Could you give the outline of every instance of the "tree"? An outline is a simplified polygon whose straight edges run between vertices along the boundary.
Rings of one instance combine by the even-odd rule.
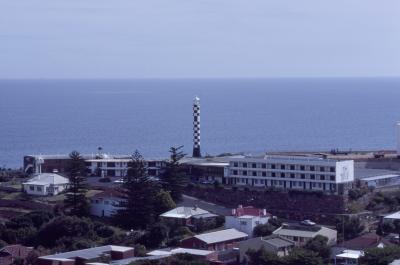
[[[86,197],[87,188],[85,182],[86,170],[85,161],[77,151],[72,151],[69,156],[70,160],[68,167],[68,173],[70,182],[69,185],[64,202],[67,209],[70,209],[70,214],[78,216],[87,216],[89,212],[89,204]]]
[[[115,220],[118,225],[128,229],[143,229],[150,225],[154,222],[155,218],[154,204],[158,189],[157,185],[148,177],[143,156],[137,151],[135,151],[130,162],[128,164],[128,169],[127,174],[124,178],[123,183],[123,189],[121,190],[124,195],[124,200],[121,201],[120,205],[115,217]]]
[[[348,240],[356,237],[360,235],[360,233],[364,231],[364,226],[360,221],[358,217],[351,217],[351,218],[344,220],[343,219],[343,218],[338,219],[336,224],[337,230],[340,233],[344,232],[344,234],[340,235],[343,237],[344,236],[344,240]]]
[[[330,249],[328,245],[327,246],[328,240],[329,239],[325,237],[320,235],[317,235],[317,236],[308,241],[304,247],[306,249],[312,251],[316,253],[326,261],[328,261],[330,257]]]
[[[275,254],[264,249],[266,248],[263,247],[258,250],[249,249],[246,253],[248,260],[248,264],[251,265],[283,265],[285,264],[283,260],[281,259]]]
[[[164,173],[161,177],[161,181],[164,189],[170,192],[172,199],[176,202],[182,201],[182,194],[185,187],[187,183],[187,177],[181,166],[179,162],[185,155],[182,150],[183,146],[179,147],[171,147],[169,153],[170,151],[170,159],[167,163],[166,169]]]
[[[285,262],[284,264],[291,265],[300,265],[298,264],[307,265],[323,265],[324,263],[322,258],[316,253],[312,251],[307,250],[298,248],[299,249],[294,249],[288,256],[284,258]]]
[[[253,231],[253,235],[256,237],[262,237],[271,235],[274,230],[276,230],[276,228],[270,224],[268,223],[264,224],[260,224],[255,227]]]
[[[360,264],[367,265],[386,265],[392,262],[396,259],[400,259],[400,247],[396,246],[387,246],[383,248],[373,248],[366,250],[364,256],[360,259]]]
[[[155,213],[157,216],[172,209],[176,208],[176,205],[171,196],[170,193],[161,189],[157,194],[155,198],[155,204],[154,202],[155,209]]]

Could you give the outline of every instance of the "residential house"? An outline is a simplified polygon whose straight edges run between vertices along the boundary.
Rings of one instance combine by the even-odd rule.
[[[207,233],[200,234],[186,239],[183,239],[180,244],[182,248],[188,248],[209,250],[218,251],[222,250],[231,249],[238,246],[238,243],[248,238],[248,234],[239,231],[235,229],[227,229],[223,230]]]
[[[101,217],[110,217],[116,213],[121,206],[120,205],[124,200],[124,195],[119,191],[114,189],[110,189],[99,193],[90,198],[90,213],[93,215]]]
[[[265,237],[259,237],[253,238],[243,241],[239,242],[240,260],[241,262],[245,262],[247,258],[246,252],[251,249],[256,250],[263,248],[267,251],[275,254],[280,257],[287,256],[292,249],[294,248],[295,244],[294,242],[286,238],[276,235],[272,235]]]
[[[198,207],[185,207],[181,206],[183,207],[178,207],[164,213],[160,215],[161,220],[165,222],[186,226],[196,227],[200,220],[204,222],[210,222],[215,221],[217,215],[211,213],[205,210]]]
[[[241,204],[237,209],[232,209],[232,215],[225,217],[225,229],[234,228],[247,234],[250,236],[253,236],[253,231],[256,226],[259,225],[268,223],[269,218],[271,218],[271,214],[267,213],[265,209],[260,209],[250,206],[244,207]]]
[[[312,239],[318,235],[325,236],[328,240],[328,245],[331,246],[335,245],[337,241],[337,231],[323,226],[317,225],[311,222],[308,225],[307,222],[302,222],[300,223],[284,224],[279,228],[272,233],[293,241],[294,241],[296,246],[304,246],[308,240]]]
[[[66,178],[58,174],[54,173],[41,173],[35,175],[26,182],[23,183],[23,189],[26,193],[30,195],[49,196],[57,195],[67,189],[69,182],[68,178]]]
[[[109,245],[105,246],[96,247],[74,251],[39,257],[39,258],[36,264],[39,265],[81,265],[90,263],[95,264],[99,262],[101,263],[103,260],[116,261],[127,259],[134,257],[134,248],[120,246]]]
[[[33,249],[33,248],[20,245],[9,245],[0,249],[0,265],[9,265],[13,264],[14,261],[20,259],[25,260]]]
[[[192,255],[203,260],[210,261],[214,261],[218,259],[218,253],[215,251],[197,249],[183,248],[176,248],[174,249],[165,249],[150,251],[152,252],[147,253],[147,255],[152,256],[166,256],[164,255],[170,256],[178,254],[187,254]]]

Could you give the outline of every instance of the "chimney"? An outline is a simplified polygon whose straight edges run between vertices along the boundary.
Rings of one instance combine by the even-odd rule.
[[[232,209],[232,215],[235,216],[236,216],[236,209]]]

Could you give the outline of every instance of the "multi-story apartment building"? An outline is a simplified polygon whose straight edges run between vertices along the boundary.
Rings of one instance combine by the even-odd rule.
[[[351,187],[354,180],[354,161],[351,160],[341,161],[316,157],[310,157],[266,155],[262,157],[256,157],[232,158],[229,163],[229,172],[227,178],[227,184],[242,186],[263,187],[273,187],[287,190],[289,189],[315,191],[320,191],[337,194],[343,194]]]
[[[93,176],[106,177],[122,177],[126,175],[128,168],[128,164],[131,160],[130,156],[126,155],[121,155],[93,154],[91,155],[82,155],[82,157],[85,161],[88,174]],[[70,159],[69,155],[30,155],[24,157],[24,171],[29,174],[48,173],[58,172],[59,173],[66,173]],[[147,169],[147,172],[150,177],[159,177],[165,169],[167,160],[159,159],[150,159],[145,161],[145,165]]]

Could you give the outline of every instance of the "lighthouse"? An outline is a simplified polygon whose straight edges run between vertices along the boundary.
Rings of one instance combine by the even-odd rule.
[[[200,146],[200,99],[196,96],[193,102],[193,149],[193,157],[201,157]]]

